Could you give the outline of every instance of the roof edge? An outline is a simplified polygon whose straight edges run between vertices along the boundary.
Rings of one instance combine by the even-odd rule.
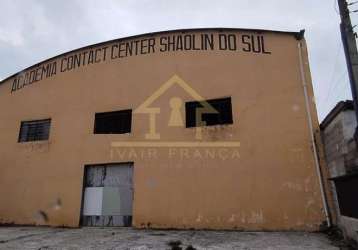
[[[342,101],[338,102],[335,106],[327,115],[321,123],[320,125],[320,129],[323,130],[332,122],[337,115],[343,111],[348,110],[354,110],[353,101],[351,100],[345,100],[347,101]]]
[[[152,36],[162,34],[178,32],[182,32],[184,33],[194,31],[207,31],[212,30],[219,31],[245,31],[264,32],[273,33],[286,34],[293,35],[297,40],[301,40],[304,35],[304,30],[300,30],[299,32],[287,31],[270,30],[262,29],[236,28],[222,28],[218,27],[216,28],[193,28],[183,29],[165,30],[161,31],[151,32],[140,34],[119,38],[109,40],[89,45],[71,50],[54,56],[27,67],[15,73],[14,73],[0,81],[0,84],[2,84],[6,81],[20,73],[20,72],[25,71],[38,66],[44,63],[65,55],[76,52],[80,50],[87,49],[98,46],[104,45],[108,43],[130,39],[133,39],[145,36]]]

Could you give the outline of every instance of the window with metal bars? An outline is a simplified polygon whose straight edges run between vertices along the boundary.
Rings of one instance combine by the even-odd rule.
[[[96,113],[95,115],[94,134],[119,134],[130,133],[131,131],[132,110],[120,110],[122,111],[117,111],[100,113]]]
[[[23,121],[22,120],[19,135],[18,142],[22,142],[37,141],[48,140],[49,138],[51,119],[45,119],[41,120]]]
[[[229,124],[233,124],[232,108],[231,101],[231,97],[226,97],[228,98],[224,98],[207,100],[205,101],[217,112],[213,113],[203,113],[201,116],[201,121],[205,122],[206,126],[218,125]],[[193,101],[191,102],[186,102],[185,106],[186,120],[186,127],[193,127],[202,126],[196,119],[196,110],[205,106],[201,102],[197,101]]]

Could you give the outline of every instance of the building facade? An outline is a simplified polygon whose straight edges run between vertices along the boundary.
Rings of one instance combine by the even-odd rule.
[[[195,29],[152,33],[100,43],[62,54],[32,66],[2,81],[0,85],[0,198],[0,223],[78,226],[82,225],[105,226],[132,225],[136,227],[266,230],[317,230],[327,219],[327,208],[322,187],[319,152],[314,141],[314,134],[319,128],[314,101],[306,47],[302,33],[236,29]]]

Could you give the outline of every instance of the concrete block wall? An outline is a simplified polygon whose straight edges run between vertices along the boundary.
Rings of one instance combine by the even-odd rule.
[[[345,164],[345,170],[347,173],[351,173],[357,171],[358,171],[358,154],[357,145],[354,139],[352,138],[347,144],[347,152],[344,156]]]
[[[339,113],[336,117],[323,131],[323,139],[325,152],[325,156],[330,175],[330,177],[334,177],[339,176],[346,174],[345,165],[345,155],[348,151],[347,140],[348,133],[343,131],[345,130],[343,121],[345,117],[343,113]]]
[[[340,112],[332,119],[328,125],[323,128],[321,132],[323,139],[326,163],[330,177],[336,177],[345,175],[358,170],[358,155],[357,144],[353,138],[356,126],[357,126],[354,109],[347,109]],[[334,183],[332,181],[330,186],[332,189],[334,209],[337,216],[334,220],[344,233],[344,235],[358,242],[358,219],[353,218],[341,215],[340,213],[339,206]]]

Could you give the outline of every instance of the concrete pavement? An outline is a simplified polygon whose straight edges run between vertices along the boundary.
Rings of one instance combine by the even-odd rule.
[[[129,250],[164,249],[224,249],[247,249],[286,250],[306,250],[311,249],[334,250],[338,250],[324,234],[316,233],[290,232],[249,232],[227,231],[191,231],[169,230],[140,230],[129,228],[93,228],[87,227],[76,229],[55,228],[43,227],[0,227],[0,249],[35,249],[39,250],[50,249],[125,249]],[[172,247],[180,243],[179,248]],[[190,244],[193,248],[189,248]]]

